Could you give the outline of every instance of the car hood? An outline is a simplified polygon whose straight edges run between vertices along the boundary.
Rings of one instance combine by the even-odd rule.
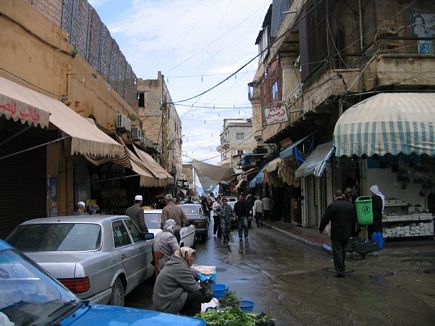
[[[204,326],[206,325],[204,321],[199,319],[184,317],[178,315],[163,313],[155,311],[143,310],[123,307],[102,305],[91,305],[83,309],[87,309],[87,312],[73,314],[61,322],[61,326],[74,325],[88,325],[92,326],[97,325],[166,325],[197,326]]]
[[[85,276],[83,275],[75,275],[82,270],[81,268],[77,269],[77,265],[83,262],[88,259],[91,259],[95,252],[79,252],[81,253],[73,252],[25,252],[24,254],[28,257],[36,262],[53,276],[56,278],[71,278]]]

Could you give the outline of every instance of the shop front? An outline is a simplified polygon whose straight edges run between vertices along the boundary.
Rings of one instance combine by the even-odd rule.
[[[377,184],[386,197],[385,205],[383,213],[383,230],[385,238],[397,238],[434,236],[433,214],[435,186],[435,93],[382,93],[367,99],[353,106],[343,113],[337,122],[334,132],[334,143],[337,157],[358,157],[360,167],[361,195],[370,195],[369,189],[372,185]]]
[[[74,156],[93,155],[97,157],[119,157],[122,152],[122,147],[93,124],[57,100],[23,86],[0,76],[0,202],[2,209],[0,213],[0,235],[5,236],[18,224],[30,218],[71,214],[74,210]]]

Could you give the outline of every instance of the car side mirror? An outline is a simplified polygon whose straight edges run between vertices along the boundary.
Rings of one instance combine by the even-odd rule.
[[[144,234],[143,232],[143,239],[146,240],[150,240],[154,239],[154,235],[153,233],[149,233],[145,232]]]

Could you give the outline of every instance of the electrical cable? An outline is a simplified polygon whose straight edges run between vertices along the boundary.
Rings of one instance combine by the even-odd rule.
[[[279,36],[272,41],[272,42],[255,56],[249,60],[234,72],[221,81],[204,91],[194,96],[192,96],[188,98],[172,102],[176,104],[188,101],[194,99],[203,95],[218,87],[224,83],[239,72],[244,68],[263,54],[268,50],[289,32],[293,27],[293,25],[292,25]],[[314,5],[310,10],[305,13],[301,19],[306,16],[316,7]],[[318,0],[316,6],[322,1],[323,0]]]

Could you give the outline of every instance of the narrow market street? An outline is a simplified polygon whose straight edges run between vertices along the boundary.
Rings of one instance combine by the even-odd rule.
[[[198,251],[197,264],[217,266],[217,282],[225,284],[241,298],[249,299],[255,301],[255,311],[270,313],[279,325],[432,325],[435,318],[435,252],[432,244],[413,249],[401,248],[397,243],[398,250],[369,255],[362,261],[358,255],[347,260],[347,277],[343,279],[334,278],[332,256],[328,253],[300,242],[267,227],[258,229],[253,225],[249,237],[249,242],[238,242],[237,230],[232,231],[232,240],[228,248],[211,235],[206,243],[197,246]],[[132,307],[151,308],[152,282],[146,282],[126,298],[126,305]]]

